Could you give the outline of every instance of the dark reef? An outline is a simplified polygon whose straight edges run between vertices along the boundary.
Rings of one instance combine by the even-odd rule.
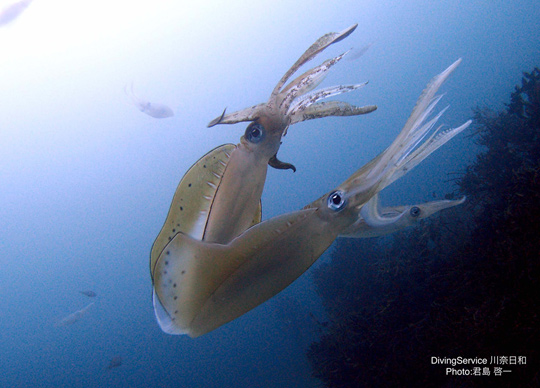
[[[320,339],[310,345],[308,355],[315,375],[327,387],[472,387],[489,386],[512,387],[540,386],[540,71],[537,67],[530,73],[524,73],[521,86],[517,86],[504,110],[497,112],[476,108],[472,139],[483,148],[456,181],[456,195],[467,195],[465,204],[446,211],[414,228],[386,238],[361,240],[339,239],[333,250],[331,263],[318,266],[313,272],[316,289],[323,301],[329,318]],[[491,376],[447,376],[444,369],[450,365],[431,365],[432,357],[459,357],[525,356],[527,365],[503,365],[510,371],[498,376],[493,375],[493,365],[488,365]]]

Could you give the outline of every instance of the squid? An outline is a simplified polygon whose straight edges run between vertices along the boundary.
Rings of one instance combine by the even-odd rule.
[[[207,241],[179,230],[157,257],[153,272],[155,311],[162,330],[171,334],[184,334],[195,337],[205,334],[239,317],[277,294],[305,272],[340,235],[361,237],[368,228],[385,232],[385,228],[399,227],[411,222],[406,218],[418,212],[411,207],[396,208],[384,214],[377,206],[377,196],[380,191],[404,175],[437,149],[469,126],[470,120],[458,127],[442,130],[440,126],[434,129],[436,123],[446,109],[430,118],[435,107],[442,97],[436,94],[441,85],[460,63],[459,59],[429,82],[400,133],[388,148],[353,174],[340,185],[300,210],[256,223],[228,242],[223,243]],[[430,211],[458,205],[463,199],[443,204],[433,203],[424,208]]]
[[[124,87],[124,91],[130,100],[132,104],[136,106],[140,111],[154,118],[168,118],[174,116],[174,113],[171,108],[166,105],[158,103],[152,103],[144,100],[138,97],[134,92],[133,87],[133,83],[131,83],[130,88]]]
[[[338,33],[327,33],[311,45],[283,76],[273,90],[268,101],[230,114],[223,114],[209,123],[209,128],[218,124],[231,124],[246,121],[251,121],[237,145],[226,144],[212,150],[191,167],[178,185],[165,223],[154,243],[151,252],[150,269],[152,280],[156,261],[164,246],[180,231],[196,239],[217,243],[227,243],[244,231],[261,220],[261,197],[266,177],[268,165],[280,169],[295,169],[294,165],[277,160],[277,154],[282,139],[290,125],[303,121],[328,116],[349,116],[367,114],[377,109],[374,105],[359,107],[337,101],[320,102],[321,99],[358,89],[367,84],[342,85],[325,88],[312,92],[330,70],[346,53],[337,56],[306,72],[284,86],[293,74],[303,65],[329,46],[344,39],[354,31],[356,24]]]

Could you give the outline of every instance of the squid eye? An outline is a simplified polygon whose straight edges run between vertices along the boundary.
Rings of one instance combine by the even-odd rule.
[[[346,205],[346,201],[344,197],[344,193],[341,191],[334,191],[328,196],[327,201],[327,206],[331,209],[335,211],[339,211],[343,209]]]
[[[419,207],[415,206],[413,206],[410,210],[410,215],[415,218],[419,216],[421,212],[421,209]]]
[[[245,139],[251,143],[258,143],[264,139],[265,135],[265,131],[264,127],[260,124],[256,122],[252,122],[246,129],[245,134]]]

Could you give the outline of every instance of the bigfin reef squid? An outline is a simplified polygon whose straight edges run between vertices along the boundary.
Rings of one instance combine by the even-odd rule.
[[[322,81],[332,66],[342,59],[346,53],[326,61],[301,75],[285,86],[287,82],[298,69],[326,48],[350,35],[356,27],[356,24],[338,33],[327,33],[311,45],[278,82],[266,103],[262,103],[230,114],[225,113],[209,123],[208,128],[220,124],[231,124],[250,121],[238,145],[225,144],[209,152],[190,168],[181,181],[176,191],[165,223],[154,243],[151,251],[150,270],[153,280],[156,262],[164,247],[179,231],[193,238],[214,243],[227,243],[244,231],[261,220],[261,197],[266,177],[268,165],[280,169],[295,169],[294,165],[277,160],[277,152],[289,126],[302,121],[330,116],[350,116],[366,114],[377,109],[374,105],[359,107],[344,102],[320,100],[361,88],[367,83],[334,86],[313,91]],[[155,293],[153,299],[157,319],[163,330],[168,331],[169,319]]]

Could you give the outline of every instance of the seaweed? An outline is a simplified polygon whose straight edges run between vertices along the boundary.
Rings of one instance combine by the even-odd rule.
[[[524,386],[540,386],[540,73],[536,67],[531,73],[524,73],[521,85],[516,86],[505,109],[499,112],[476,108],[473,141],[483,147],[475,159],[456,180],[456,191],[469,197],[466,203],[422,223],[416,227],[385,238],[364,240],[339,239],[331,252],[331,260],[313,270],[313,280],[328,315],[321,337],[311,344],[307,352],[315,376],[327,387],[443,386],[476,387],[496,384],[503,387]],[[506,365],[512,371],[499,376],[493,376],[493,365],[488,365],[491,376],[452,376],[445,373],[447,365],[432,365],[431,357],[459,357],[525,356],[527,365]]]

